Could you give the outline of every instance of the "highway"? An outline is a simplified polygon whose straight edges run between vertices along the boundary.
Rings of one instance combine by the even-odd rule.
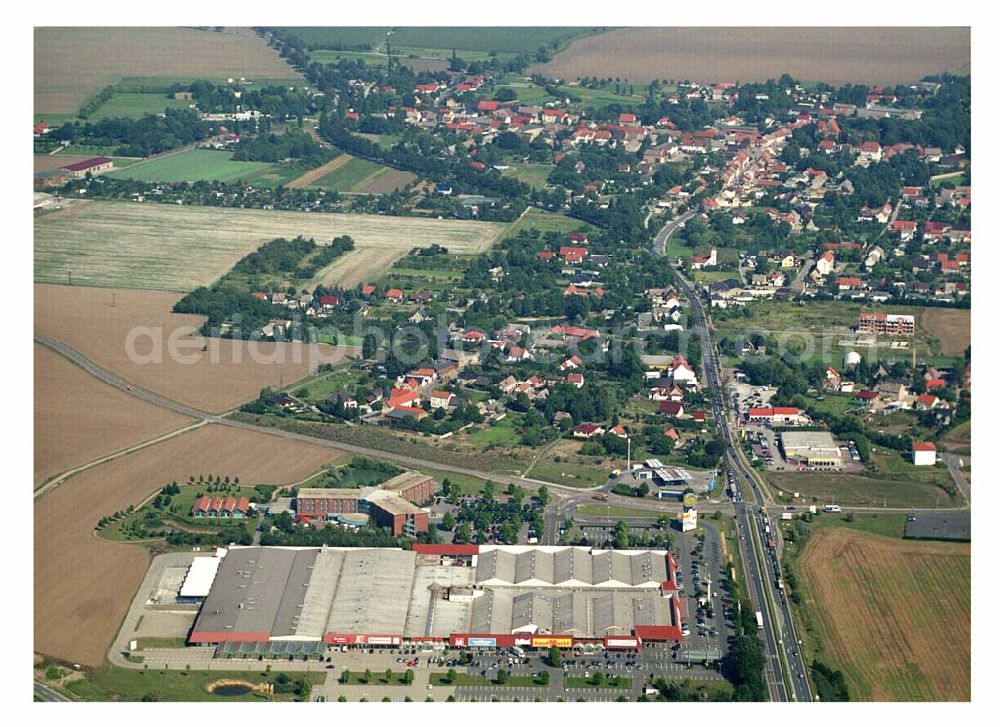
[[[788,603],[778,586],[781,576],[777,556],[766,553],[767,539],[763,531],[768,526],[760,511],[768,504],[763,491],[742,461],[726,409],[719,365],[701,300],[690,282],[678,271],[677,284],[690,302],[690,323],[701,338],[706,388],[712,391],[713,415],[726,447],[724,463],[737,477],[735,516],[740,536],[739,544],[751,599],[764,618],[762,633],[765,658],[765,678],[771,699],[775,701],[814,701]],[[694,213],[690,212],[665,226],[656,237],[653,248],[658,256],[663,256],[670,235]],[[746,501],[742,493],[752,493],[752,500]]]

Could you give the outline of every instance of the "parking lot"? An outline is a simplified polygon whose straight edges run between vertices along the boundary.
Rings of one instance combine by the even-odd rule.
[[[724,594],[729,575],[725,573],[719,533],[710,523],[703,520],[700,529],[704,536],[702,541],[695,536],[698,531],[685,533],[678,537],[675,553],[680,570],[678,584],[685,600],[687,618],[685,625],[689,633],[681,644],[681,651],[717,650],[723,656],[727,650],[729,637],[733,633],[730,622],[725,619]]]
[[[956,511],[937,513],[922,512],[908,515],[905,526],[904,537],[908,538],[965,541],[971,541],[971,511]]]

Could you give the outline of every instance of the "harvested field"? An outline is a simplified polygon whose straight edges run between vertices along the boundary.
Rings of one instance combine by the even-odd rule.
[[[300,78],[299,74],[258,36],[246,28],[228,28],[219,33],[206,29],[158,27],[52,27],[34,29],[34,109],[36,114],[75,113],[86,100],[108,85],[116,83],[126,77],[145,77],[178,81],[199,79],[220,80],[244,77],[255,80]]]
[[[314,182],[348,163],[353,157],[347,154],[341,154],[330,161],[314,169],[307,172],[300,177],[288,183],[286,187],[290,189],[298,189],[307,187]]]
[[[93,537],[93,527],[102,516],[138,503],[165,484],[207,472],[237,476],[245,483],[285,484],[298,482],[339,456],[336,450],[291,441],[257,433],[210,425],[85,471],[39,499],[35,504],[34,571],[34,648],[40,653],[73,662],[99,667],[149,564],[149,553],[141,546],[109,543]]]
[[[971,596],[970,545],[905,541],[839,528],[826,528],[812,535],[798,563],[804,610],[820,642],[817,659],[844,673],[853,701],[968,701],[971,694]]]
[[[187,291],[217,280],[242,257],[275,237],[307,236],[323,244],[344,233],[354,238],[357,249],[341,258],[338,263],[366,256],[378,263],[360,274],[376,275],[415,246],[439,243],[460,254],[485,251],[507,227],[499,223],[380,216],[215,208],[144,203],[82,201],[35,220],[35,282],[65,284],[71,271],[74,283],[99,286]],[[361,259],[347,267],[363,266]],[[329,282],[339,282],[340,278],[325,278]]]
[[[788,73],[801,82],[824,81],[835,85],[847,83],[911,83],[926,75],[945,72],[968,73],[970,69],[970,32],[968,28],[915,28],[757,27],[723,28],[676,27],[672,28],[626,28],[579,39],[546,64],[531,66],[526,72],[572,81],[584,77],[621,77],[631,83],[644,83],[656,79],[684,79],[699,82],[735,82],[764,81]]]
[[[36,487],[55,475],[94,460],[175,430],[193,422],[187,417],[162,409],[105,384],[48,348],[34,344],[34,384],[34,483]]]
[[[107,370],[141,387],[203,410],[222,412],[255,398],[262,387],[286,385],[303,378],[321,362],[341,360],[333,356],[335,348],[327,346],[206,339],[187,335],[191,328],[199,327],[204,319],[198,316],[171,314],[172,305],[180,296],[174,293],[61,286],[35,285],[35,330],[74,348]],[[132,348],[141,357],[152,357],[154,341],[161,343],[161,362],[132,361],[126,348],[129,331],[141,333]],[[171,335],[177,340],[178,356],[169,356]],[[186,357],[198,359],[187,363]],[[201,351],[207,343],[209,351]]]
[[[929,307],[924,309],[919,318],[919,325],[925,332],[934,337],[940,342],[940,351],[943,355],[962,356],[967,348],[971,343],[971,309]]]

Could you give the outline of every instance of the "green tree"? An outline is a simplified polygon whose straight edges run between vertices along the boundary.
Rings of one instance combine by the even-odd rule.
[[[543,485],[539,487],[537,495],[539,501],[542,507],[546,507],[551,501],[551,497],[547,487]]]
[[[562,652],[558,647],[554,646],[549,648],[547,659],[548,664],[554,668],[558,668],[561,666]]]
[[[450,511],[445,513],[442,519],[442,525],[446,530],[451,531],[455,529],[456,525],[456,521],[454,515]]]

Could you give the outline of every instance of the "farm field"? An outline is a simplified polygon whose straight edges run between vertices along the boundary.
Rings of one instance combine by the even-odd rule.
[[[103,383],[58,354],[43,346],[34,344],[34,447],[34,483],[36,487],[55,475],[94,460],[175,430],[193,422],[190,418],[157,407]]]
[[[72,271],[73,282],[86,285],[184,291],[214,282],[244,256],[275,237],[303,235],[324,243],[343,233],[353,237],[357,248],[320,273],[317,282],[351,285],[367,277],[375,277],[413,247],[437,242],[456,252],[475,253],[487,249],[506,228],[504,224],[382,216],[217,208],[142,203],[81,201],[35,220],[35,282],[66,283]]]
[[[373,174],[365,178],[354,187],[352,191],[359,194],[382,194],[394,192],[404,188],[418,179],[417,175],[411,172],[384,166]]]
[[[646,83],[654,79],[686,79],[698,82],[717,82],[721,79],[744,82],[763,81],[788,73],[799,81],[823,81],[836,85],[847,83],[909,83],[934,72],[968,72],[970,61],[970,34],[967,28],[891,28],[721,28],[678,27],[672,28],[625,28],[575,40],[566,49],[556,54],[549,63],[529,66],[527,74],[538,72],[548,77],[575,80],[585,76],[601,77],[616,76],[630,83]]]
[[[291,189],[298,189],[308,187],[319,179],[343,166],[353,159],[350,155],[344,154],[340,155],[320,166],[308,171],[304,174],[288,183],[286,186]]]
[[[798,562],[799,581],[803,599],[803,612],[819,641],[818,651],[807,630],[805,639],[818,660],[844,673],[853,701],[968,701],[971,695],[971,584],[969,544],[915,542],[873,535],[843,528],[823,528],[810,537]]]
[[[368,160],[343,154],[335,162],[347,156],[346,160],[308,185],[312,187],[319,187],[343,193],[353,191],[354,187],[369,177],[383,169],[382,165]]]
[[[70,346],[111,372],[139,386],[180,402],[211,412],[226,411],[256,397],[264,386],[276,387],[302,379],[320,362],[336,363],[343,356],[333,356],[335,349],[327,346],[298,344],[238,341],[227,339],[208,339],[209,350],[202,353],[203,339],[186,334],[201,325],[204,320],[201,316],[173,314],[171,308],[180,295],[166,292],[43,285],[35,285],[35,330]],[[147,332],[136,339],[134,350],[141,357],[154,353],[153,340],[161,344],[162,362],[132,361],[125,348],[130,331]],[[171,335],[177,340],[178,357],[169,356]],[[193,363],[183,360],[191,355],[198,359]]]
[[[390,40],[392,48],[405,54],[424,49],[443,49],[449,51],[443,58],[449,57],[451,49],[488,52],[533,53],[541,46],[556,40],[564,40],[592,32],[590,28],[570,27],[309,27],[287,27],[283,29],[296,35],[311,49],[320,49],[325,46],[336,45],[343,47],[368,45],[375,47],[380,46],[385,42],[387,32],[391,30]]]
[[[258,36],[247,28],[226,28],[220,33],[205,29],[157,27],[94,27],[58,28],[35,28],[34,39],[34,110],[36,115],[75,113],[88,99],[103,88],[124,78],[144,77],[185,81],[200,78],[223,81],[230,77],[260,80],[301,80],[300,75]]]
[[[941,354],[953,356],[962,356],[971,342],[971,309],[965,309],[929,307],[924,309],[919,318],[919,325],[924,331],[938,340]]]
[[[187,109],[192,103],[191,101],[169,97],[160,93],[144,93],[116,92],[93,113],[87,118],[88,122],[94,123],[106,118],[140,118],[148,114],[162,114],[165,109]]]
[[[35,596],[34,647],[37,652],[68,661],[97,667],[104,661],[105,653],[149,564],[149,552],[141,546],[110,543],[93,537],[93,527],[101,517],[139,502],[172,480],[184,480],[203,471],[240,477],[242,483],[290,484],[301,480],[338,456],[336,450],[225,427],[210,425],[149,447],[81,473],[37,500],[34,509],[34,586]]]
[[[201,149],[192,149],[181,152],[169,154],[148,160],[119,171],[113,171],[108,174],[111,178],[163,183],[180,182],[216,181],[227,182],[248,178],[267,169],[271,164],[263,162],[232,161],[232,152]]]

